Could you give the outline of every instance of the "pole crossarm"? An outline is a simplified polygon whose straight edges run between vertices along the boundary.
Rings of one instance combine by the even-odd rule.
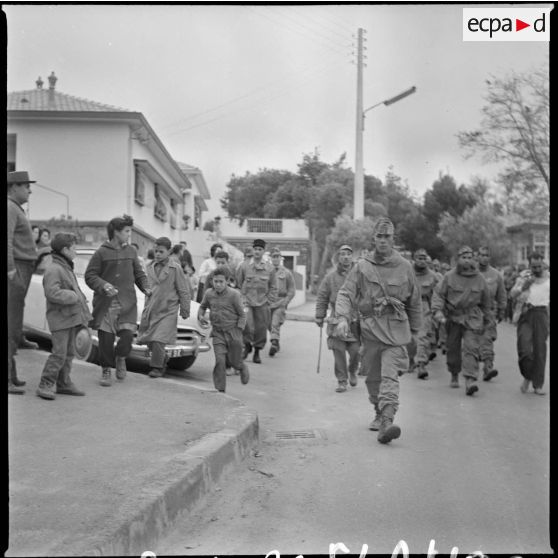
[[[64,193],[47,186],[43,185],[39,183],[34,184],[39,187],[65,197],[66,199],[66,208],[67,212],[66,215],[68,218],[70,214],[69,211],[69,197],[68,195]]]

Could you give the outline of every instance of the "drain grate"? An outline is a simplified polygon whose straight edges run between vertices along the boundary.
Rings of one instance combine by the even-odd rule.
[[[313,439],[320,438],[325,439],[326,437],[324,432],[320,430],[296,430],[292,431],[279,431],[275,432],[275,439],[287,440],[308,439]]]

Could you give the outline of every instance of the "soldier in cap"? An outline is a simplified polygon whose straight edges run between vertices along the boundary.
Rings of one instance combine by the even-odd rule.
[[[479,272],[474,260],[473,251],[469,246],[464,246],[458,250],[458,258],[456,267],[447,272],[433,296],[432,307],[436,321],[446,325],[447,335],[447,366],[451,376],[450,387],[459,388],[458,376],[462,370],[466,383],[466,394],[472,396],[478,389],[477,383],[482,335],[489,322],[491,305],[488,287],[483,275]]]
[[[413,267],[420,290],[422,303],[422,326],[419,332],[417,345],[415,346],[411,343],[408,347],[410,362],[416,361],[417,377],[420,379],[428,379],[428,373],[426,366],[432,355],[432,347],[435,342],[431,308],[432,297],[434,289],[438,283],[438,278],[434,272],[429,268],[427,259],[428,255],[425,249],[419,247],[414,254]]]
[[[281,252],[278,248],[274,248],[271,252],[271,259],[275,272],[277,287],[277,300],[270,305],[271,314],[270,333],[270,340],[271,346],[269,352],[269,356],[274,356],[280,349],[280,329],[285,320],[286,312],[288,305],[295,295],[295,285],[294,278],[290,270],[283,265],[281,261],[282,257]]]
[[[489,322],[482,337],[480,353],[483,364],[483,381],[490,381],[493,377],[497,376],[498,372],[494,367],[494,342],[497,338],[497,323],[501,322],[504,318],[507,304],[507,295],[502,274],[495,268],[490,265],[490,248],[487,246],[481,246],[478,251],[478,264],[480,273],[483,275],[487,283],[490,295],[491,305],[491,313]]]
[[[24,394],[25,381],[18,379],[15,356],[22,336],[23,319],[25,300],[37,257],[37,249],[33,237],[31,226],[22,206],[28,201],[31,190],[31,184],[36,182],[29,179],[28,171],[15,171],[7,173],[7,260],[8,294],[7,304],[8,330],[8,393],[17,394]]]
[[[318,290],[315,311],[315,321],[320,328],[322,327],[329,307],[331,310],[327,327],[327,340],[328,348],[334,353],[334,371],[338,384],[336,392],[341,393],[347,391],[347,380],[353,388],[357,383],[357,371],[359,363],[359,353],[360,343],[353,326],[358,324],[358,314],[355,308],[350,314],[349,322],[353,327],[342,333],[337,331],[338,318],[335,308],[336,299],[339,291],[353,265],[353,249],[348,245],[342,245],[337,252],[337,267],[325,276]],[[349,353],[349,365],[347,369],[346,353]]]
[[[254,348],[253,363],[261,363],[260,350],[264,349],[267,339],[267,331],[270,321],[270,305],[276,301],[277,289],[275,271],[272,265],[263,261],[263,256],[266,244],[262,239],[255,239],[253,243],[253,257],[251,262],[242,262],[237,271],[237,285],[243,296],[244,305],[247,310],[247,322],[244,332],[244,359]]]
[[[370,255],[358,262],[348,275],[338,294],[335,309],[339,319],[338,331],[342,333],[348,331],[353,312],[357,309],[360,319],[361,340],[364,346],[363,359],[367,374],[366,384],[370,402],[374,405],[376,416],[368,428],[378,431],[378,441],[385,444],[400,436],[401,429],[392,422],[399,406],[399,375],[408,370],[409,364],[407,345],[416,338],[421,327],[422,313],[420,290],[411,263],[393,249],[394,237],[394,225],[387,217],[378,219],[374,231],[375,249]]]

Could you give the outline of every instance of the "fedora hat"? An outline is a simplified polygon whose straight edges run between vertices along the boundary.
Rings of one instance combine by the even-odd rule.
[[[8,172],[7,177],[7,185],[20,184],[25,184],[36,183],[36,181],[30,180],[29,175],[27,171],[11,171],[13,172]]]

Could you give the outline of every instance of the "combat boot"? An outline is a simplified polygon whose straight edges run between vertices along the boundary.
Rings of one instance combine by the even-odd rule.
[[[248,354],[250,354],[252,350],[252,346],[251,343],[245,342],[244,345],[242,358],[245,359],[247,358]]]
[[[254,348],[253,362],[258,364],[261,363],[261,360],[259,352],[261,350],[258,348]]]
[[[100,381],[100,385],[105,387],[112,386],[112,384],[111,369],[107,367],[103,367],[102,370],[102,377]]]
[[[488,382],[490,380],[498,375],[498,370],[494,369],[492,360],[485,360],[484,363],[484,368],[483,366],[484,373],[483,380]]]
[[[377,438],[380,443],[386,444],[390,442],[390,441],[399,437],[401,433],[401,428],[393,423],[395,412],[392,405],[385,405],[381,413],[380,425]]]
[[[458,373],[453,373],[451,374],[450,387],[453,388],[459,388],[459,386]]]
[[[380,427],[381,421],[381,414],[377,405],[375,405],[375,416],[374,418],[369,425],[369,430],[374,431],[378,431]]]
[[[428,372],[425,367],[425,363],[423,362],[419,362],[416,367],[417,371],[417,378],[422,379],[427,379],[428,377]]]
[[[478,387],[475,379],[474,378],[466,377],[466,395],[471,396],[478,391]]]
[[[347,386],[346,382],[338,382],[338,387],[334,390],[338,393],[341,393],[347,391]]]
[[[357,386],[358,380],[357,381],[357,376],[355,371],[349,371],[349,384],[353,387]]]
[[[126,366],[126,361],[125,357],[116,356],[115,359],[115,375],[118,380],[124,380],[126,376],[127,371]]]
[[[278,342],[276,339],[272,339],[271,342],[271,346],[269,352],[269,356],[272,357],[278,352]]]

